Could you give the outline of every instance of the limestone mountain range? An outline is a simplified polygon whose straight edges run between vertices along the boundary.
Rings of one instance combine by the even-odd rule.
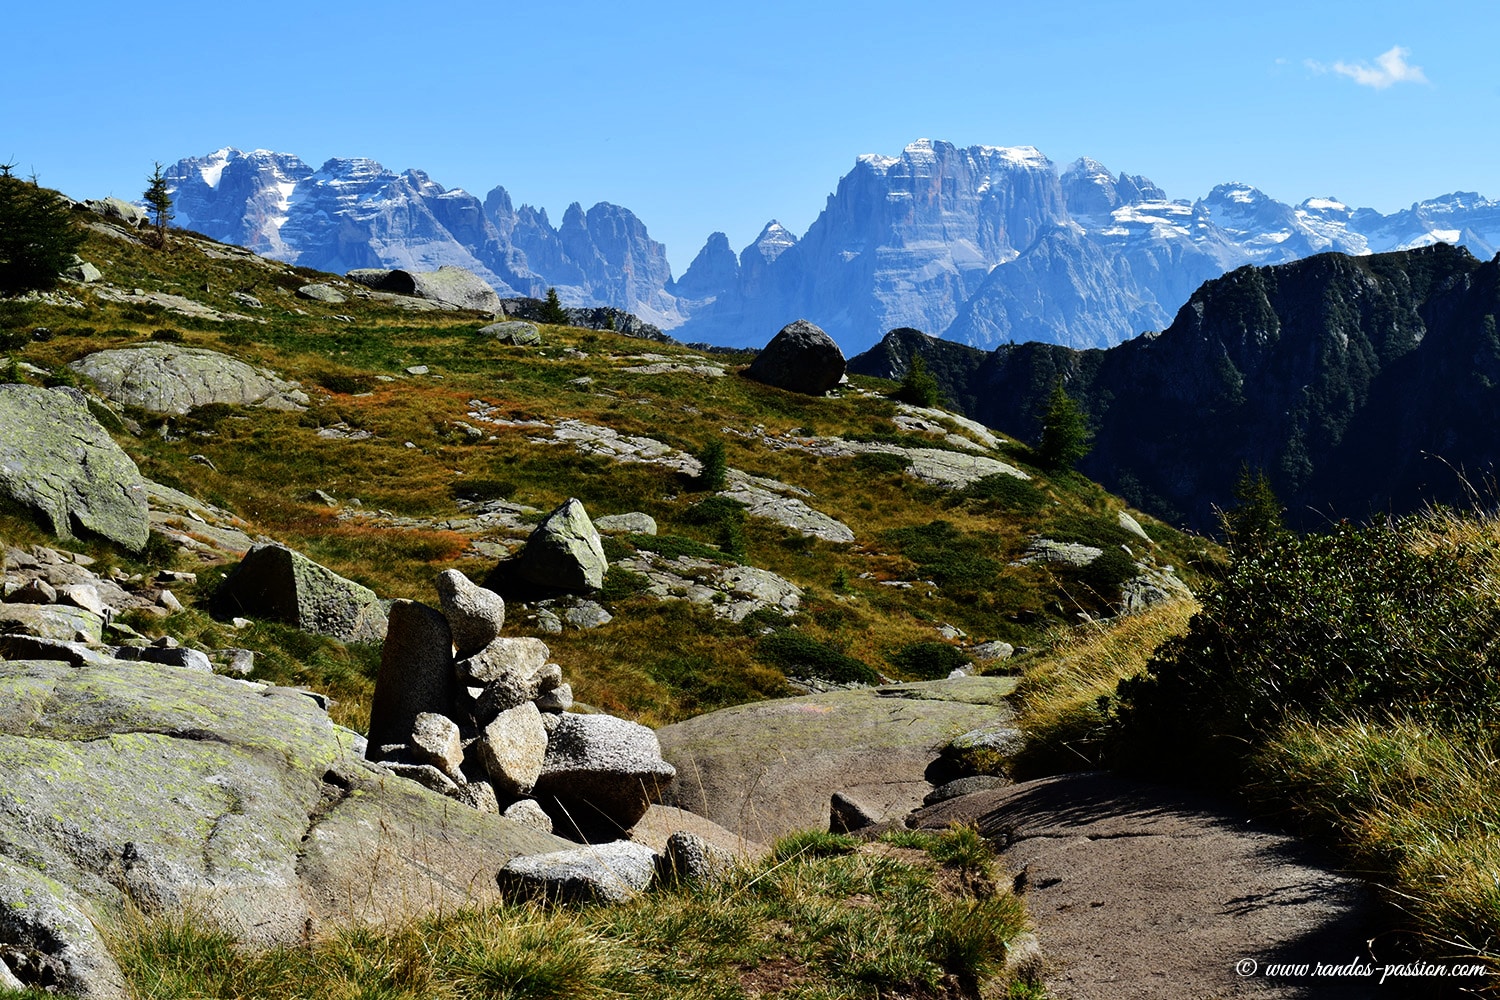
[[[1146,177],[1113,171],[1086,157],[1061,169],[1034,147],[957,146],[923,138],[894,156],[863,154],[830,195],[825,209],[801,237],[772,220],[750,245],[736,252],[722,233],[713,233],[682,275],[673,278],[664,248],[629,209],[608,203],[569,206],[556,226],[542,209],[516,204],[500,185],[483,196],[444,187],[419,169],[394,172],[369,159],[339,157],[314,168],[293,154],[228,148],[178,162],[168,170],[180,225],[288,262],[338,273],[363,266],[429,270],[446,263],[471,269],[503,295],[540,296],[552,286],[569,306],[610,306],[630,312],[686,341],[757,347],[771,331],[802,317],[826,329],[850,355],[866,349],[891,328],[907,327],[982,348],[1031,340],[1082,348],[1110,346],[1147,330],[1161,330],[1199,284],[1244,264],[1280,264],[1328,250],[1364,254],[1448,242],[1488,259],[1500,248],[1500,203],[1475,193],[1448,193],[1388,215],[1323,196],[1285,204],[1244,183],[1223,183],[1196,200],[1174,199]]]

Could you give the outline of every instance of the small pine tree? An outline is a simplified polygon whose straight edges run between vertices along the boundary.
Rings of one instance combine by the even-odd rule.
[[[52,288],[62,271],[69,266],[86,236],[74,221],[69,206],[58,192],[40,187],[35,179],[25,180],[12,176],[13,164],[0,164],[0,293]]]
[[[174,216],[172,200],[160,162],[156,162],[153,174],[148,179],[148,187],[143,195],[152,218],[152,222],[156,232],[156,244],[159,249],[166,246],[166,231],[169,223]]]
[[[694,482],[697,488],[704,491],[717,491],[724,488],[727,475],[727,458],[723,442],[717,439],[710,442],[695,454],[702,467]]]
[[[1086,417],[1078,405],[1065,391],[1060,377],[1055,384],[1043,415],[1043,427],[1037,451],[1044,467],[1055,470],[1070,469],[1091,450],[1092,436]]]
[[[565,309],[562,305],[554,287],[549,287],[541,311],[540,321],[548,325],[563,326],[569,325],[569,318]]]
[[[924,360],[920,354],[912,352],[907,372],[900,385],[893,395],[898,400],[922,407],[933,407],[939,405],[942,401],[941,389],[936,379],[928,370]]]
[[[1219,514],[1228,547],[1233,556],[1238,557],[1262,551],[1273,541],[1287,533],[1283,518],[1284,510],[1264,472],[1258,469],[1253,471],[1248,464],[1242,466],[1235,490],[1236,506]]]

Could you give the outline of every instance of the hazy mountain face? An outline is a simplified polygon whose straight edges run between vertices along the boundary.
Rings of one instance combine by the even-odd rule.
[[[227,149],[178,163],[168,171],[181,225],[305,266],[337,271],[366,266],[434,267],[451,263],[474,270],[504,295],[541,295],[554,286],[567,305],[607,305],[633,312],[684,340],[759,347],[791,320],[807,318],[834,335],[848,355],[866,349],[892,328],[909,327],[981,348],[1026,341],[1105,348],[1148,330],[1161,330],[1201,283],[1242,265],[1282,263],[1331,250],[1357,255],[1445,243],[1463,245],[1486,260],[1500,248],[1500,203],[1469,193],[1450,194],[1387,216],[1322,197],[1287,206],[1244,184],[1222,184],[1198,201],[1173,200],[1146,177],[1118,173],[1085,158],[1061,170],[1033,147],[967,147],[921,139],[895,156],[861,155],[801,239],[774,221],[736,256],[722,232],[713,234],[680,279],[673,280],[664,249],[629,210],[609,203],[569,207],[556,227],[542,210],[514,204],[502,186],[482,200],[460,189],[447,190],[418,170],[396,174],[368,159],[334,159],[315,170],[292,154]]]

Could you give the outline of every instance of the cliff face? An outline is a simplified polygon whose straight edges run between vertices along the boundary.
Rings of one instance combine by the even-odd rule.
[[[1097,441],[1079,469],[1152,511],[1206,530],[1216,526],[1216,508],[1228,507],[1242,465],[1265,470],[1296,525],[1315,526],[1333,519],[1412,511],[1427,502],[1467,503],[1470,491],[1460,472],[1481,488],[1500,457],[1493,424],[1500,415],[1500,257],[1483,264],[1462,248],[1440,246],[1362,257],[1327,254],[1272,267],[1244,267],[1202,286],[1160,335],[1140,337],[1108,350],[1074,351],[1038,343],[963,354],[924,338],[892,334],[879,349],[851,361],[849,370],[874,374],[890,371],[914,350],[937,357],[929,366],[971,416],[1008,432],[1033,437],[1040,405],[1059,376],[1092,417]]]

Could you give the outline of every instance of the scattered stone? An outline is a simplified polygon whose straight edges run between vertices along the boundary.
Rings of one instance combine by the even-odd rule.
[[[470,781],[458,784],[457,797],[459,801],[482,813],[493,815],[500,813],[498,798],[492,785],[487,781]],[[550,833],[550,828],[543,832]]]
[[[535,856],[512,858],[499,872],[498,883],[507,897],[521,900],[538,898],[560,903],[601,902],[624,902],[648,888],[656,873],[657,855],[649,847],[626,841],[613,841]]]
[[[767,345],[744,372],[746,377],[779,388],[820,397],[838,384],[845,372],[845,359],[836,342],[820,328],[805,320],[797,320],[783,328]]]
[[[542,340],[540,329],[534,324],[523,321],[505,321],[488,325],[478,331],[478,335],[492,338],[501,343],[510,343],[519,346],[539,346]]]
[[[100,536],[139,552],[148,540],[150,525],[144,481],[133,461],[123,452],[88,410],[86,397],[74,388],[42,389],[28,384],[0,383],[0,496],[39,513],[55,536],[71,540],[77,532]]]
[[[436,584],[440,605],[450,625],[459,657],[469,657],[481,651],[499,636],[504,623],[505,611],[504,599],[497,593],[475,585],[459,570],[445,570],[437,576]]]
[[[1086,567],[1103,554],[1103,549],[1079,543],[1060,542],[1044,538],[1037,538],[1028,547],[1020,562],[1024,564],[1043,563],[1056,563],[1078,568]]]
[[[572,708],[574,703],[573,692],[570,684],[561,683],[554,687],[541,693],[533,702],[542,713],[561,713],[566,712]]]
[[[407,374],[415,376],[425,375],[429,373],[429,367],[425,365],[413,365],[404,369]]]
[[[177,613],[183,611],[183,606],[180,602],[170,590],[162,589],[157,598],[157,604],[171,613]]]
[[[599,532],[610,533],[656,535],[658,532],[658,525],[654,518],[641,512],[631,512],[622,514],[602,516],[592,521]]]
[[[80,259],[75,256],[75,263],[61,271],[63,277],[84,283],[96,282],[102,279],[102,272],[93,264]]]
[[[661,860],[661,875],[665,881],[679,881],[691,883],[718,881],[735,866],[735,855],[718,847],[699,835],[684,830],[673,833],[667,840],[664,854]]]
[[[79,635],[84,636],[83,642],[101,643],[104,623],[101,617],[80,608],[61,605],[43,605],[8,603],[0,605],[0,634],[18,634],[61,641],[75,641]]]
[[[304,410],[310,399],[294,382],[283,380],[274,373],[211,350],[155,343],[136,347],[113,349],[90,354],[68,365],[71,369],[90,378],[110,400],[159,413],[180,415],[209,404],[252,405],[275,410]]]
[[[201,673],[213,673],[212,663],[206,654],[198,650],[180,647],[170,648],[154,646],[139,647],[123,646],[115,650],[115,658],[123,660],[145,662],[168,666],[178,667]]]
[[[547,744],[545,763],[534,794],[564,835],[592,842],[626,834],[652,803],[661,802],[662,791],[675,777],[675,769],[663,760],[656,735],[650,728],[609,715],[562,715]]]
[[[536,586],[567,591],[597,590],[602,587],[607,565],[600,538],[580,501],[571,498],[546,517],[530,536],[515,563],[515,572],[522,579]]]
[[[1015,648],[1012,644],[997,640],[993,640],[970,647],[966,652],[974,659],[980,661],[990,661],[1010,658],[1015,652]]]
[[[386,635],[386,617],[382,604],[373,591],[342,577],[293,550],[279,544],[267,543],[253,546],[220,587],[214,598],[215,609],[223,615],[252,615],[280,621],[304,630],[348,642],[377,642]]]
[[[149,223],[149,217],[144,208],[115,197],[108,197],[103,199],[91,199],[83,202],[84,206],[99,215],[122,223],[133,228],[138,228]]]
[[[382,760],[379,765],[392,774],[415,782],[433,791],[445,796],[457,798],[459,794],[459,786],[453,779],[431,764],[415,764],[398,761]]]
[[[548,752],[549,737],[536,706],[529,701],[499,713],[484,729],[479,740],[474,745],[497,792],[510,796],[530,794],[540,775]]]
[[[552,820],[534,799],[524,798],[509,805],[502,813],[505,818],[533,827],[549,834],[553,832]]]
[[[1118,523],[1121,528],[1149,543],[1155,544],[1147,533],[1137,520],[1127,512],[1122,510],[1118,515]]]
[[[456,661],[453,672],[459,686],[478,689],[482,692],[476,699],[476,723],[482,725],[499,713],[535,699],[550,683],[553,687],[560,679],[560,668],[548,669],[547,658],[550,654],[545,642],[531,637],[497,637],[476,655]]]
[[[613,620],[613,616],[604,608],[594,601],[583,600],[564,610],[563,619],[566,624],[580,630],[589,630],[600,627]]]
[[[414,601],[398,600],[393,603],[372,703],[369,742],[372,747],[405,742],[414,731],[418,716],[424,713],[444,714],[450,711],[457,694],[452,662],[452,636],[445,617],[439,611]]]
[[[1004,777],[989,775],[974,775],[947,782],[935,788],[924,797],[922,805],[928,806],[961,796],[1008,786],[1013,782]]]
[[[830,798],[829,813],[829,833],[847,833],[873,825],[879,821],[879,817],[867,806],[843,792],[834,792]]]
[[[240,304],[253,309],[259,309],[263,308],[263,303],[260,299],[253,295],[248,293],[237,291],[230,292],[230,297]]]
[[[408,745],[414,756],[422,763],[431,764],[456,781],[460,779],[464,753],[459,726],[444,715],[425,711],[416,716]]]
[[[51,639],[15,634],[0,635],[0,659],[13,661],[33,659],[62,661],[77,667],[115,662],[117,657],[111,655],[107,647],[103,650],[97,649],[84,642]]]
[[[240,676],[247,676],[253,672],[255,664],[255,652],[241,647],[219,651],[226,656],[224,667],[230,673]]]
[[[559,635],[563,633],[563,622],[550,608],[540,608],[535,615],[537,630],[544,634]]]
[[[347,296],[332,286],[325,283],[312,283],[300,287],[295,291],[298,298],[330,304],[342,304],[347,302]]]

